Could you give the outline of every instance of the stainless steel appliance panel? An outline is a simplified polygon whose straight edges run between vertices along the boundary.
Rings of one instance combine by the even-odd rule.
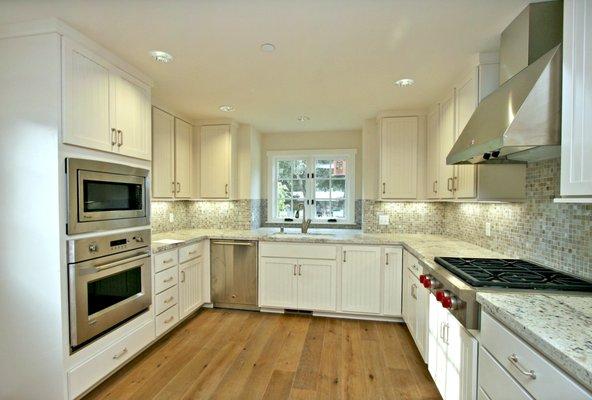
[[[210,248],[211,252],[211,291],[212,301],[215,307],[246,309],[251,310],[258,310],[258,250],[256,241],[212,240]]]
[[[123,165],[92,160],[68,158],[66,162],[68,201],[68,210],[67,233],[72,234],[117,229],[137,226],[150,225],[150,204],[149,197],[150,189],[149,170]]]

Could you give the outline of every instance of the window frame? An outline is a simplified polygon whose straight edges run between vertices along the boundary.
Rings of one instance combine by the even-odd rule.
[[[268,165],[268,199],[267,222],[271,223],[294,224],[301,224],[302,218],[294,218],[293,222],[276,217],[277,201],[277,187],[276,182],[277,170],[276,166],[278,161],[285,160],[295,160],[302,159],[307,161],[307,175],[315,172],[316,160],[329,159],[342,159],[346,160],[346,171],[345,183],[346,187],[345,196],[345,207],[346,219],[337,219],[337,222],[329,222],[327,218],[320,219],[316,217],[316,204],[306,204],[306,201],[314,199],[315,193],[315,186],[316,176],[306,178],[306,190],[307,196],[304,197],[307,217],[312,219],[312,223],[322,225],[350,225],[355,224],[355,199],[356,195],[355,184],[355,158],[357,153],[356,149],[328,149],[323,150],[301,150],[267,151]]]

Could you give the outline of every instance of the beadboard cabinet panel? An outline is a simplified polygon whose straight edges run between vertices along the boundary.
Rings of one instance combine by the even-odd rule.
[[[260,276],[259,283],[260,307],[275,307],[296,309],[298,306],[298,287],[297,270],[298,260],[289,258],[269,258],[265,257],[260,259],[260,265],[259,272]]]
[[[232,150],[230,125],[201,126],[201,198],[212,198],[227,199],[230,197]]]
[[[341,283],[341,291],[342,309],[344,312],[376,314],[380,313],[381,285],[380,248],[368,246],[345,246],[342,248]]]
[[[153,108],[153,133],[152,138],[153,144],[152,167],[152,191],[153,197],[160,198],[170,198],[174,197],[175,191],[174,166],[174,152],[175,120],[173,116],[157,108]]]
[[[332,260],[319,260],[299,259],[298,276],[298,308],[303,310],[324,311],[335,311],[336,307],[336,261]]]
[[[179,265],[179,313],[181,319],[197,309],[202,303],[202,277],[203,261],[202,257],[197,258]]]
[[[190,198],[192,195],[191,177],[192,155],[192,126],[184,121],[177,118],[175,118],[175,173],[176,189],[175,198]]]

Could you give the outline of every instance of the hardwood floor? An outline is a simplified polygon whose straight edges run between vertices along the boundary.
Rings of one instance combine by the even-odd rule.
[[[404,324],[348,320],[215,309],[205,309],[158,342],[87,395],[85,399],[287,399],[440,399],[438,392]]]

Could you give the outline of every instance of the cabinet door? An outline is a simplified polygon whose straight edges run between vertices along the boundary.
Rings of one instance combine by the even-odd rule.
[[[260,260],[259,273],[259,291],[260,307],[275,307],[296,309],[298,306],[298,279],[297,272],[298,260],[289,258],[273,258],[263,257]]]
[[[298,271],[298,309],[325,311],[335,311],[336,297],[335,291],[336,285],[336,262],[332,260],[303,260],[298,260],[299,264]]]
[[[403,277],[402,252],[402,248],[386,248],[385,251],[384,265],[383,269],[384,273],[383,282],[383,314],[391,316],[402,316],[402,281]]]
[[[201,131],[201,197],[206,198],[229,198],[230,186],[231,138],[229,125],[216,125],[214,126],[202,126]]]
[[[439,162],[439,173],[438,186],[439,198],[453,198],[453,189],[454,167],[446,164],[446,158],[454,143],[455,132],[454,125],[455,120],[454,103],[455,93],[453,91],[450,96],[445,99],[441,102],[440,113],[439,136],[440,151]]]
[[[98,57],[77,44],[64,38],[63,45],[63,142],[69,144],[105,151],[111,151],[114,143],[114,136],[111,132],[109,110],[109,66]]]
[[[459,399],[460,400],[472,400],[476,398],[477,388],[477,340],[470,335],[458,321],[448,310],[442,309],[446,315],[446,322],[444,332],[444,340],[447,346],[446,355],[447,364],[446,369],[446,386],[444,398],[447,400]]]
[[[417,347],[425,362],[429,361],[428,360],[427,354],[428,350],[428,334],[429,312],[429,302],[430,294],[429,290],[425,289],[421,284],[417,284],[417,288],[416,293],[417,297],[415,318],[416,320],[416,334],[415,336]]]
[[[440,158],[439,139],[439,129],[440,109],[438,104],[427,116],[427,156],[426,169],[426,197],[432,199],[438,198],[438,186]]]
[[[446,392],[446,376],[447,360],[446,356],[447,350],[447,346],[443,338],[447,316],[444,311],[440,303],[436,301],[435,296],[429,295],[429,313],[428,352],[428,369],[441,394],[444,395]]]
[[[120,75],[112,74],[110,81],[111,93],[112,127],[116,128],[119,134],[117,146],[121,154],[142,159],[150,160],[151,156],[151,122],[150,113],[151,107],[149,90],[140,83],[131,77],[121,73]]]
[[[408,269],[404,269],[403,273],[406,281],[406,292],[403,293],[403,303],[405,304],[406,312],[406,317],[404,320],[411,334],[415,340],[416,333],[417,329],[416,322],[417,294],[418,285],[417,284],[417,279],[413,273]]]
[[[456,88],[456,129],[455,140],[458,138],[464,128],[478,105],[479,94],[478,87],[479,82],[478,69],[477,66],[474,71],[465,78]],[[457,198],[472,198],[476,196],[476,166],[472,165],[457,165],[454,180],[454,193]]]
[[[366,313],[380,313],[381,270],[380,259],[380,247],[352,246],[344,246],[342,250],[341,292],[342,308],[343,312]]]
[[[203,260],[201,257],[179,265],[179,310],[180,318],[183,318],[202,305],[202,278]]]
[[[192,126],[189,124],[179,119],[175,118],[175,166],[176,198],[190,198],[192,194],[191,181],[191,165],[192,143]]]
[[[380,155],[381,159],[380,166],[381,186],[380,188],[381,198],[388,199],[417,199],[417,165],[418,121],[418,117],[398,117],[396,118],[383,118],[381,121],[381,151]]]
[[[153,108],[153,140],[152,171],[152,191],[153,197],[162,198],[172,198],[175,192],[174,177],[174,150],[173,146],[174,140],[174,117],[171,115],[157,108]]]
[[[592,197],[592,137],[592,61],[592,42],[589,38],[592,27],[592,0],[565,0],[564,5],[563,63],[562,116],[561,169],[561,196],[573,196]]]

